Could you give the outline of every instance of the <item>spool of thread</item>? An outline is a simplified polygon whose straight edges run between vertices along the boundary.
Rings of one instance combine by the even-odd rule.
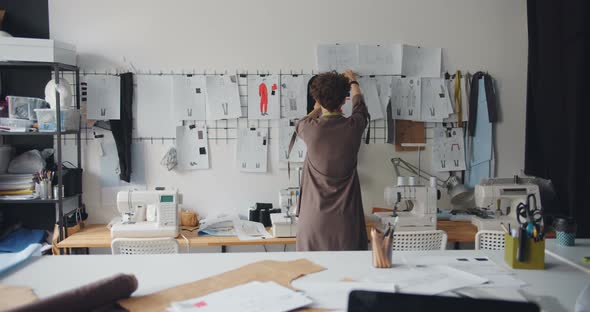
[[[408,184],[406,185],[413,186],[417,185],[416,177],[412,176],[411,176],[409,177],[408,178]]]
[[[575,246],[575,239],[576,235],[577,225],[574,219],[568,218],[559,217],[554,220],[554,226],[556,233],[556,240],[559,245],[566,246]]]
[[[193,211],[189,210],[182,210],[181,215],[181,225],[183,226],[194,227],[198,225],[198,218],[197,214]]]
[[[398,176],[397,179],[397,186],[405,186],[407,183],[406,177],[400,176]]]

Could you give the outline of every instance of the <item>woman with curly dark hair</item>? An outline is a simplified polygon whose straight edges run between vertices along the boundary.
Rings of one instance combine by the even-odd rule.
[[[296,127],[297,135],[307,144],[307,155],[304,163],[298,212],[297,251],[349,250],[366,250],[368,246],[360,186],[357,170],[357,158],[364,130],[370,118],[354,73],[348,69],[344,74],[329,72],[317,75],[311,85],[311,93],[316,102],[314,110],[299,122]],[[343,117],[341,108],[350,92],[353,107],[351,117]]]

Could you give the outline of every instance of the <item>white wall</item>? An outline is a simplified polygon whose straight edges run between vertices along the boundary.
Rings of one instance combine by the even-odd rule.
[[[315,63],[314,48],[317,43],[328,42],[404,43],[443,48],[443,67],[448,70],[488,71],[497,80],[501,117],[496,129],[498,175],[509,176],[519,172],[524,163],[524,136],[527,40],[526,25],[526,5],[524,0],[373,0],[369,1],[335,0],[306,0],[288,1],[266,0],[149,1],[143,0],[106,0],[96,1],[50,0],[50,38],[76,44],[79,55],[79,64],[83,69],[100,71],[129,68],[129,61],[140,71],[223,70],[311,71]],[[211,211],[244,211],[254,202],[277,202],[277,190],[288,184],[286,172],[278,169],[276,143],[272,144],[270,173],[265,175],[243,174],[233,168],[234,142],[211,142],[212,170],[177,173],[165,171],[158,163],[168,145],[141,143],[139,149],[145,151],[146,180],[149,186],[161,185],[181,188],[185,196],[185,206],[204,214]],[[388,159],[394,156],[393,146],[385,144],[372,144],[361,149],[359,169],[365,210],[383,204],[383,189],[391,180],[394,174]],[[108,222],[115,214],[113,209],[101,208],[98,146],[95,141],[85,144],[85,201],[90,211],[92,222]],[[401,157],[416,163],[416,153],[402,153]],[[423,166],[429,167],[428,153],[423,153]]]

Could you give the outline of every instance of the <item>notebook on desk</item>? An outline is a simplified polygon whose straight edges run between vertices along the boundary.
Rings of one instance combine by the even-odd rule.
[[[503,301],[497,300],[456,297],[416,295],[408,294],[365,291],[352,291],[349,296],[348,308],[348,312],[375,311],[393,311],[436,312],[453,311],[504,312],[540,312],[539,306],[534,303]]]

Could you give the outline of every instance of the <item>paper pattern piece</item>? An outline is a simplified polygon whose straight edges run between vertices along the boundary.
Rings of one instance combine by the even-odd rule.
[[[359,77],[358,80],[361,90],[371,118],[371,120],[378,120],[384,118],[384,112],[380,100],[377,88],[377,81],[373,78],[366,76],[364,77]]]
[[[193,75],[187,76],[184,75],[180,76],[173,76],[172,81],[174,117],[176,121],[191,120],[206,120],[205,85],[205,76],[201,75]]]
[[[200,297],[181,302],[173,302],[168,310],[172,312],[194,312],[232,311],[255,312],[268,312],[291,311],[308,305],[313,302],[302,294],[273,282],[264,282],[254,281],[245,284],[229,288]]]
[[[303,118],[307,113],[307,85],[312,75],[283,75],[280,79],[281,92],[280,93],[283,110],[283,117],[288,118]]]
[[[392,99],[393,117],[395,119],[399,119],[420,121],[421,117],[421,79],[414,77],[393,77]]]
[[[253,263],[216,275],[197,281],[181,285],[168,289],[143,296],[136,296],[118,301],[126,309],[132,311],[165,311],[170,302],[186,300],[250,282],[255,281],[273,281],[286,287],[290,286],[291,281],[305,275],[325,270],[326,269],[306,259],[301,259],[297,260],[284,262],[278,261],[262,261]]]
[[[23,286],[17,286],[2,284],[0,284],[0,311],[7,311],[33,302],[37,300],[38,298],[32,288]]]
[[[386,112],[388,104],[391,98],[393,85],[393,77],[389,76],[377,76],[374,78],[376,81],[377,93],[378,93],[383,112]]]
[[[461,128],[455,128],[449,129],[441,127],[435,127],[434,132],[432,152],[432,168],[437,171],[441,172],[446,171],[461,171],[466,169],[465,160],[463,129]]]
[[[136,120],[137,124],[136,129],[138,137],[166,137],[170,138],[175,137],[176,122],[174,120],[171,108],[172,98],[172,85],[170,76],[150,75],[135,75],[137,86],[137,109]]]
[[[382,75],[401,74],[402,48],[400,44],[386,44],[382,45],[376,44],[362,44],[358,45],[359,63],[357,70],[359,74],[370,75]]]
[[[444,118],[448,118],[453,112],[449,94],[445,80],[441,78],[421,78],[421,121],[428,122],[442,122]]]
[[[279,76],[274,74],[270,75],[248,75],[248,119],[280,119],[280,99],[279,80]]]
[[[238,129],[237,146],[237,166],[241,172],[254,172],[263,173],[267,172],[268,150],[268,128],[247,128],[243,129]]]
[[[120,120],[120,105],[121,101],[120,94],[120,77],[113,75],[85,75],[82,80],[86,83],[87,87],[86,104],[87,102],[87,119],[92,120]]]
[[[295,130],[296,120],[282,119],[281,118],[279,126],[279,160],[284,163],[289,162],[304,162],[306,154],[307,149],[305,143],[298,137],[297,137],[290,155],[288,155],[288,151],[291,138]]]
[[[206,110],[207,120],[217,120],[239,118],[241,117],[240,97],[239,92],[237,77],[236,75],[212,75],[210,76],[206,76]]]
[[[347,69],[351,69],[355,70],[358,69],[358,62],[359,58],[358,51],[358,45],[354,44],[340,44],[319,44],[316,49],[317,65],[317,69],[321,72],[325,72],[334,70],[338,72],[342,72]]]
[[[420,122],[416,122],[404,120],[396,120],[395,125],[395,151],[413,151],[424,150],[424,147],[407,147],[401,145],[404,143],[426,143],[425,134],[425,130],[424,123]]]
[[[402,75],[418,77],[441,77],[442,48],[431,48],[419,47],[407,45],[403,45],[402,50]]]
[[[176,127],[176,139],[177,161],[177,168],[181,170],[210,169],[209,158],[209,152],[207,134],[207,128],[202,125],[188,125],[186,126],[180,126]]]

